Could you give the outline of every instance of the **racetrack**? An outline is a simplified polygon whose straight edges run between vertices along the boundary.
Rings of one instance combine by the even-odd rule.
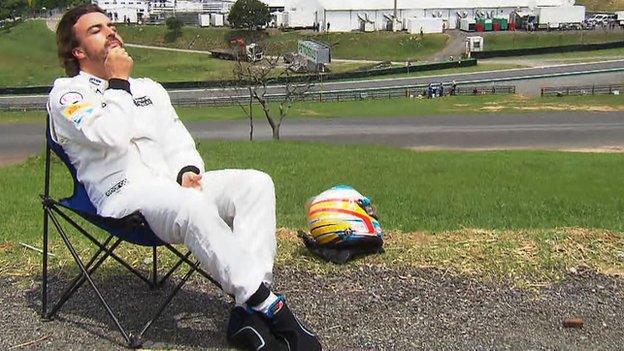
[[[287,119],[282,127],[282,140],[311,140],[346,144],[359,143],[380,144],[398,147],[424,149],[461,149],[465,150],[506,149],[587,150],[609,150],[618,151],[624,148],[624,112],[584,112],[567,112],[436,116],[388,118],[373,118]],[[18,162],[28,156],[42,151],[44,146],[44,126],[40,124],[4,124],[0,130],[0,164]],[[188,123],[188,127],[195,138],[214,140],[248,140],[249,127],[246,120],[229,121],[207,121]],[[266,122],[258,118],[255,124],[255,139],[260,140],[270,139],[271,131]]]

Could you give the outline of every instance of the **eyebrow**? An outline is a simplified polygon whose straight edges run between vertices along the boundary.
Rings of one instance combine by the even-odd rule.
[[[86,32],[91,32],[89,31],[93,28],[100,28],[104,26],[103,24],[99,23],[100,24],[95,24],[87,28]],[[113,26],[114,28],[115,24],[112,22],[107,22],[105,25],[109,27]]]

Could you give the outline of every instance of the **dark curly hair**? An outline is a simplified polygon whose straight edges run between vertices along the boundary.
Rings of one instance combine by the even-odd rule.
[[[94,4],[85,4],[74,7],[65,13],[59,23],[56,31],[57,51],[59,60],[64,68],[67,75],[71,77],[75,76],[79,73],[80,69],[79,63],[72,53],[73,49],[80,45],[74,33],[74,26],[81,16],[89,13],[98,12],[107,15],[103,9]]]

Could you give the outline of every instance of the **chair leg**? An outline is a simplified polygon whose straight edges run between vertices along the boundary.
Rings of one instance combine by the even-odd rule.
[[[116,316],[108,304],[91,278],[88,272],[78,254],[69,240],[65,232],[56,218],[52,213],[50,218],[56,228],[79,268],[82,273],[91,286],[109,315],[115,324],[125,340],[128,345],[133,345],[132,341],[128,335],[125,330],[121,325]]]
[[[82,234],[88,238],[91,242],[99,248],[106,250],[101,243],[79,225],[66,214],[62,212],[59,208],[53,206],[53,210]],[[151,285],[150,279],[139,272],[118,256],[112,252],[107,253],[120,264],[149,285]]]
[[[158,273],[157,268],[158,270],[157,255],[157,247],[153,245],[152,250],[152,279],[152,288],[154,289],[158,287]]]
[[[169,304],[173,298],[187,281],[193,273],[197,270],[199,266],[199,262],[194,263],[182,279],[176,286],[166,299],[161,305],[157,311],[154,315],[145,325],[138,336],[140,339],[144,335],[146,331],[150,328],[153,323],[161,314],[164,310]]]
[[[47,319],[47,306],[48,298],[47,294],[48,272],[48,228],[48,215],[48,209],[44,204],[43,233],[43,241],[42,276],[42,307],[41,316],[43,319]]]
[[[46,318],[52,318],[56,313],[64,304],[82,285],[86,280],[83,273],[79,273],[67,286],[56,303],[48,313]],[[90,276],[109,256],[107,252],[101,257],[98,256],[106,250],[99,249],[85,266]],[[109,249],[111,252],[117,248],[122,241],[121,239],[117,239],[111,246]],[[114,237],[110,236],[104,243],[106,246]],[[99,258],[100,259],[95,262]]]
[[[166,247],[183,261],[189,265],[189,266],[193,266],[195,264],[189,260],[188,257],[190,254],[190,250],[185,256],[181,253],[170,244],[165,244],[165,248]],[[223,289],[220,283],[218,282],[201,268],[202,267],[198,267],[196,271],[215,285],[215,286],[221,290],[223,290]]]

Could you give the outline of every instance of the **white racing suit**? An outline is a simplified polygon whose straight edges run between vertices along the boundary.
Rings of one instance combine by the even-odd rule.
[[[163,241],[174,244],[183,243],[189,248],[207,272],[221,284],[225,292],[235,296],[237,304],[244,303],[258,288],[262,282],[270,283],[276,249],[275,228],[275,199],[274,186],[270,177],[264,173],[253,170],[225,170],[204,172],[204,164],[189,133],[180,121],[170,101],[168,94],[161,85],[149,79],[129,79],[130,93],[123,89],[108,87],[109,82],[83,72],[74,77],[57,79],[51,92],[48,106],[53,139],[62,146],[77,171],[78,180],[83,183],[91,200],[100,215],[119,218],[139,210],[152,229]],[[201,190],[181,187],[178,183],[181,173],[188,170],[202,174]]]

